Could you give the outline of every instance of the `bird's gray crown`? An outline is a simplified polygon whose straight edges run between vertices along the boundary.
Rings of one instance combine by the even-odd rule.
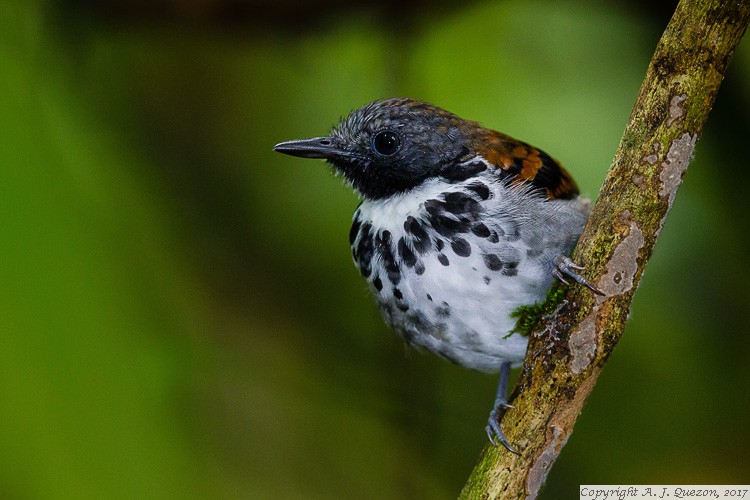
[[[428,178],[438,176],[441,170],[468,156],[467,140],[463,128],[472,124],[442,109],[417,100],[406,98],[393,98],[373,102],[352,112],[335,126],[329,136],[278,144],[275,149],[288,154],[313,158],[326,158],[362,196],[368,199],[380,199],[415,188]]]

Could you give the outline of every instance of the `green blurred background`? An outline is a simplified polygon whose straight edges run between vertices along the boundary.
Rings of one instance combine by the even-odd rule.
[[[357,199],[324,165],[271,153],[272,145],[283,140],[324,134],[340,115],[375,98],[402,95],[421,98],[542,147],[568,165],[586,194],[595,196],[618,143],[652,51],[675,3],[617,1],[394,2],[190,0],[28,0],[0,0],[0,425],[0,498],[453,498],[457,494],[487,440],[483,430],[497,380],[408,350],[383,324],[350,258],[346,235]],[[748,183],[747,142],[750,131],[750,41],[737,52],[690,169],[635,300],[628,329],[600,379],[543,490],[543,498],[576,498],[578,484],[748,483],[750,479],[750,376]]]

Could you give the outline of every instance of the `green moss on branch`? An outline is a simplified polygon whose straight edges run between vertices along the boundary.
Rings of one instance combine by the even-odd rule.
[[[524,336],[529,336],[540,322],[546,317],[553,315],[558,309],[564,298],[564,285],[557,282],[547,291],[545,300],[540,303],[534,303],[533,305],[521,306],[511,313],[511,317],[517,318],[516,324],[506,338],[514,333],[518,333]]]

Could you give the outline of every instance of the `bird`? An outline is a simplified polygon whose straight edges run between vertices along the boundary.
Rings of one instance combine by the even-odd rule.
[[[386,323],[412,347],[430,352],[469,369],[500,374],[495,400],[485,430],[491,443],[519,454],[503,434],[500,423],[505,412],[513,408],[508,404],[507,391],[510,369],[522,365],[529,338],[516,331],[513,310],[542,301],[556,278],[568,284],[568,277],[598,294],[602,293],[578,272],[582,269],[569,258],[589,216],[590,201],[580,195],[576,183],[559,162],[540,149],[425,102],[411,98],[399,97],[377,100],[355,110],[339,121],[327,136],[281,142],[273,150],[287,155],[324,160],[357,192],[362,201],[354,212],[349,237],[354,263],[369,286]]]

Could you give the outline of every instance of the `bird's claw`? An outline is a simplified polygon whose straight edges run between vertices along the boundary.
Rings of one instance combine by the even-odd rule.
[[[569,284],[565,277],[570,277],[580,284],[588,288],[597,295],[605,295],[604,293],[575,271],[584,269],[584,267],[576,265],[569,257],[560,255],[555,258],[553,262],[554,267],[553,272],[554,276],[565,284]]]
[[[508,451],[517,455],[521,455],[516,449],[511,446],[501,429],[500,423],[505,412],[509,409],[515,408],[513,406],[503,402],[494,407],[490,414],[487,424],[485,428],[488,437],[493,446],[497,447],[498,443],[503,445]]]

